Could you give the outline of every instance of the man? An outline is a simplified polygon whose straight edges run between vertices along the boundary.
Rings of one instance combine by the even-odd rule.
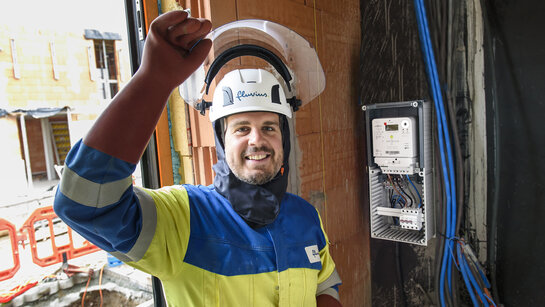
[[[340,281],[330,254],[318,213],[312,206],[297,196],[286,193],[289,149],[289,132],[286,116],[292,117],[283,92],[275,84],[267,95],[251,91],[252,87],[278,82],[271,73],[259,69],[232,71],[217,86],[225,90],[214,92],[214,104],[210,112],[215,127],[218,161],[214,185],[209,187],[185,185],[152,190],[132,187],[131,175],[144,150],[171,91],[186,79],[203,61],[211,46],[211,41],[204,38],[211,29],[211,23],[207,20],[189,18],[184,11],[174,11],[162,15],[151,24],[144,51],[142,65],[131,80],[99,118],[85,138],[74,146],[68,156],[55,201],[55,211],[69,226],[95,244],[128,264],[161,278],[168,306],[310,306],[339,306],[337,287]],[[248,89],[245,94],[227,95],[238,86]],[[275,96],[272,104],[258,98]]]

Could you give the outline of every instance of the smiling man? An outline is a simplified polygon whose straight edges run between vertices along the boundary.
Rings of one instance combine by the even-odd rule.
[[[270,72],[262,69],[241,69],[228,72],[217,85],[209,114],[214,126],[218,162],[214,167],[216,175],[212,186],[181,185],[152,190],[132,186],[131,176],[172,90],[190,76],[204,60],[211,46],[211,41],[204,37],[211,29],[210,21],[190,18],[185,12],[175,11],[161,15],[151,25],[145,46],[142,65],[130,82],[114,99],[83,140],[78,142],[69,153],[55,200],[54,210],[70,227],[98,246],[130,265],[158,277],[162,282],[168,306],[340,306],[337,286],[341,283],[329,252],[328,241],[317,210],[302,198],[286,192],[289,168],[290,138],[288,119],[292,117],[292,110],[284,92],[288,78],[278,79]]]

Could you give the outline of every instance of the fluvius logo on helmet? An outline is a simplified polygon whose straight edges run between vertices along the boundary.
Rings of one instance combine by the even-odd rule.
[[[267,93],[260,93],[256,91],[251,93],[247,93],[244,91],[238,91],[237,94],[236,98],[240,101],[241,101],[241,98],[254,97],[268,97]]]

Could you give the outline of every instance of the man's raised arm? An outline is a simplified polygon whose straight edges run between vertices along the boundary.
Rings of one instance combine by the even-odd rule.
[[[115,97],[111,103],[98,119],[83,141],[85,145],[92,147],[117,158],[136,164],[140,158],[151,136],[171,92],[199,67],[208,53],[211,46],[211,40],[201,40],[211,29],[211,22],[203,19],[188,18],[187,11],[171,11],[160,16],[151,23],[149,34],[146,39],[141,66],[131,80]]]
[[[154,202],[149,195],[139,189],[133,189],[131,176],[147,144],[172,90],[186,79],[203,61],[211,46],[211,41],[202,39],[212,29],[209,21],[189,18],[185,11],[173,11],[160,16],[151,23],[149,35],[146,40],[141,66],[128,84],[116,96],[100,116],[82,142],[78,141],[69,152],[55,199],[54,208],[58,216],[69,226],[94,244],[109,252],[119,251],[126,256],[124,260],[136,261],[142,257],[149,244],[154,233],[157,213]]]

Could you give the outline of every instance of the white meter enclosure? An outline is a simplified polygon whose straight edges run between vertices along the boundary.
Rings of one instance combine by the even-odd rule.
[[[366,113],[367,131],[367,154],[369,181],[369,195],[371,238],[388,240],[426,246],[428,242],[435,234],[432,159],[431,112],[431,104],[425,100],[382,103],[364,106],[363,109]]]

